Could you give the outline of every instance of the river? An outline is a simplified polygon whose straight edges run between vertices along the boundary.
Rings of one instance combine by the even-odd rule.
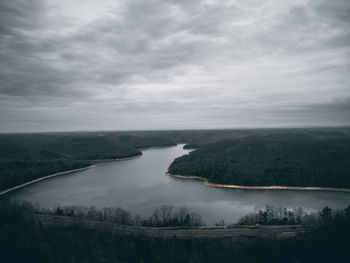
[[[200,213],[206,223],[210,225],[223,218],[226,222],[234,222],[241,216],[258,209],[263,208],[267,204],[290,208],[301,207],[308,211],[315,211],[327,206],[334,208],[343,208],[350,204],[350,193],[314,191],[266,190],[255,190],[225,189],[205,186],[202,181],[184,180],[165,176],[168,167],[174,159],[189,152],[181,144],[173,147],[148,148],[142,151],[144,155],[140,158],[122,161],[100,162],[94,168],[71,174],[59,176],[24,187],[8,194],[9,198],[28,201],[46,207],[51,207],[71,205],[77,205],[103,207],[121,207],[129,211],[134,215],[147,216],[151,215],[154,209],[163,205],[185,206],[190,210]]]

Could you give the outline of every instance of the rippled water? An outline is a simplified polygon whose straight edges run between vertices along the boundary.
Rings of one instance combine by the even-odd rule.
[[[102,207],[121,207],[141,216],[150,216],[153,209],[162,205],[186,206],[191,210],[200,213],[208,224],[212,224],[222,218],[227,222],[235,222],[239,217],[268,204],[290,208],[301,207],[309,211],[319,210],[327,205],[333,208],[342,208],[350,204],[350,193],[302,191],[270,190],[249,190],[223,189],[205,186],[201,181],[183,180],[165,176],[168,167],[175,158],[187,153],[190,151],[182,149],[183,145],[178,145],[173,147],[155,148],[143,150],[144,156],[140,158],[131,160],[106,162],[98,163],[95,168],[72,174],[60,176],[37,183],[11,193],[8,198],[26,200],[47,207],[54,207],[58,205],[78,205]]]

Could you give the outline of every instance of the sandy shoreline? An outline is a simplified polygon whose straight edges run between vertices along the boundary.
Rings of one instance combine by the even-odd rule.
[[[29,185],[40,181],[44,180],[61,175],[77,172],[93,168],[97,165],[94,164],[86,167],[70,170],[52,174],[47,176],[41,177],[36,179],[17,186],[10,188],[0,192],[0,196],[12,191]],[[109,159],[93,160],[88,160],[86,161],[95,162],[100,162],[117,161],[121,161],[133,159],[142,157],[144,155],[142,154],[140,155],[124,158]]]
[[[94,167],[97,165],[92,165],[86,167],[75,169],[61,172],[52,174],[47,176],[41,177],[37,179],[30,181],[20,185],[7,189],[1,192],[0,191],[0,195],[3,195],[9,192],[23,187],[40,181],[51,178],[57,176],[66,174],[71,173],[72,173],[89,169]]]
[[[331,191],[342,192],[346,192],[350,193],[350,189],[346,188],[342,188],[320,187],[304,187],[282,186],[245,186],[233,185],[219,184],[211,183],[205,178],[204,178],[197,176],[192,176],[174,175],[167,172],[166,175],[167,176],[183,179],[202,180],[205,185],[215,187],[224,188],[237,189],[258,190],[283,190],[314,191]]]

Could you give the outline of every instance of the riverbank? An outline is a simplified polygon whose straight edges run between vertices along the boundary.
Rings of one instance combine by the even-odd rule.
[[[51,178],[57,176],[72,173],[81,171],[93,168],[97,165],[92,165],[86,167],[75,169],[61,172],[52,174],[47,176],[41,177],[39,178],[25,183],[8,189],[1,192],[0,191],[0,195],[3,195],[14,190],[21,188],[34,183]]]
[[[93,165],[81,168],[70,170],[52,174],[47,176],[41,177],[37,179],[33,180],[17,186],[10,188],[0,192],[0,196],[15,190],[29,185],[40,181],[44,180],[61,175],[77,172],[93,168],[97,165]],[[139,158],[143,156],[143,154],[140,154],[140,155],[124,158],[107,159],[95,160],[89,160],[87,161],[94,162],[102,162],[117,161],[121,161]]]
[[[134,159],[139,158],[143,156],[143,153],[142,153],[139,155],[128,157],[122,158],[106,159],[101,159],[91,160],[87,160],[85,161],[96,162],[102,162],[117,161],[121,161]]]
[[[214,187],[223,188],[237,189],[254,190],[286,190],[307,191],[329,191],[342,192],[346,192],[350,193],[350,189],[346,188],[342,188],[320,187],[304,187],[282,186],[245,186],[233,185],[219,184],[211,183],[205,178],[197,176],[192,176],[174,175],[167,172],[166,175],[171,177],[183,179],[202,180],[205,185]]]

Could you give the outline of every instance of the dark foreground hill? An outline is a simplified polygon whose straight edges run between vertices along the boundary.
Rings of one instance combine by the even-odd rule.
[[[117,232],[101,231],[97,228],[82,228],[79,224],[79,218],[76,224],[64,226],[57,224],[44,225],[37,222],[32,215],[35,211],[31,205],[15,205],[0,201],[0,248],[1,262],[5,263],[34,262],[54,263],[59,262],[145,262],[167,262],[171,263],[182,262],[186,263],[237,262],[283,262],[287,263],[304,262],[348,262],[349,256],[348,245],[350,241],[350,219],[349,208],[339,211],[332,216],[332,210],[321,218],[328,219],[314,231],[283,239],[268,238],[249,238],[240,240],[229,238],[196,238],[192,239],[155,237],[135,235],[124,235]]]

